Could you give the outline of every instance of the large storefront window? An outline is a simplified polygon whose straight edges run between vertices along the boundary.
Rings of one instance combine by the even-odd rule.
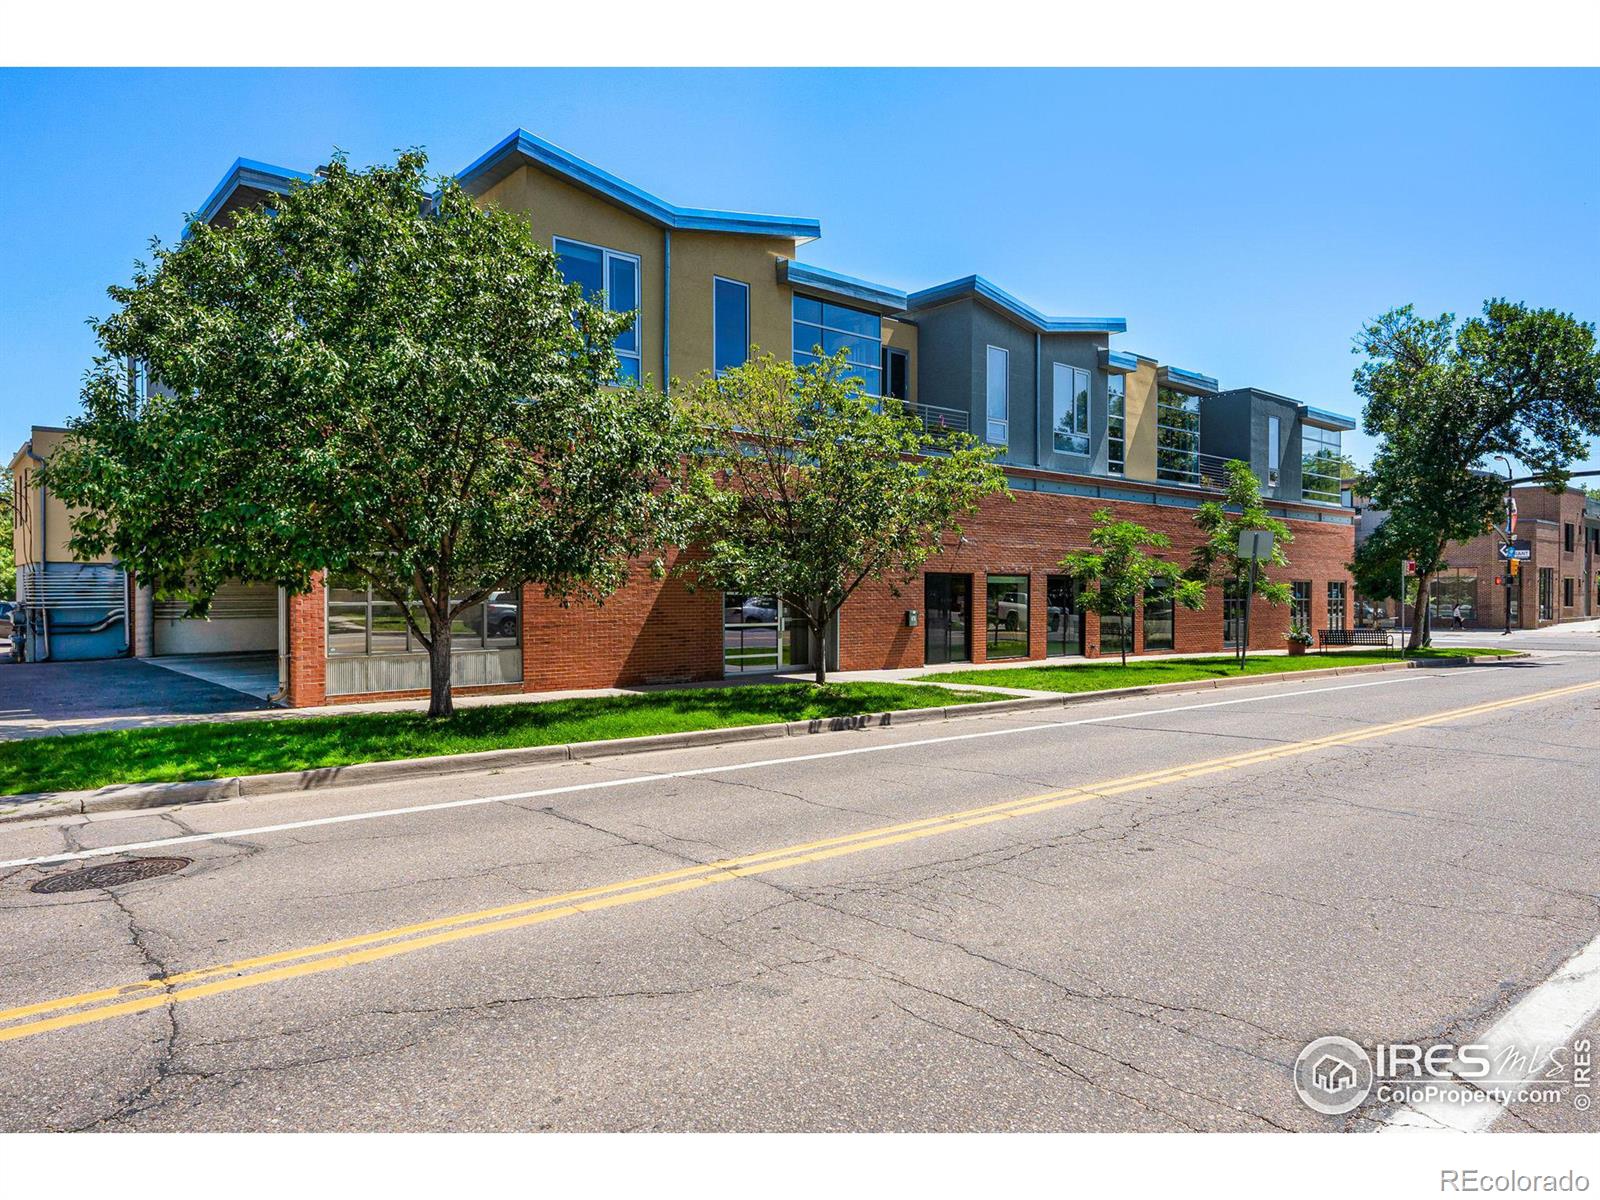
[[[1311,616],[1312,586],[1310,581],[1293,581],[1292,586],[1291,609],[1291,624],[1310,631],[1312,623]]]
[[[1347,627],[1346,598],[1346,584],[1342,581],[1328,583],[1327,590],[1328,628],[1341,631]]]
[[[1337,504],[1340,500],[1342,477],[1341,435],[1338,431],[1325,429],[1307,424],[1302,426],[1302,494],[1305,499]]]
[[[1200,398],[1163,387],[1158,389],[1157,408],[1157,479],[1163,481],[1198,484],[1200,479],[1199,466],[1200,424]]]
[[[796,294],[793,298],[793,361],[799,366],[808,366],[818,361],[818,351],[826,357],[843,350],[865,393],[875,396],[882,394],[882,360],[881,349],[882,321],[879,315]]]
[[[403,654],[425,652],[425,648],[409,628],[399,605],[377,594],[355,577],[331,576],[326,590],[326,644],[328,656]],[[510,590],[491,593],[488,598],[459,613],[451,623],[453,653],[516,647],[520,634],[520,592]],[[429,625],[420,601],[411,602],[416,623],[424,629]]]
[[[924,615],[925,637],[925,663],[932,664],[969,661],[971,657],[970,628],[972,579],[970,575],[928,572],[925,577]]]
[[[1026,657],[1028,652],[1029,610],[1029,577],[1025,575],[989,575],[987,579],[987,658],[993,659]]]
[[[1435,628],[1452,626],[1458,609],[1463,625],[1475,624],[1478,618],[1477,607],[1477,592],[1478,578],[1475,572],[1455,570],[1440,574],[1430,580],[1429,611],[1430,619]]]
[[[811,660],[809,626],[804,616],[792,606],[780,604],[776,597],[760,594],[724,593],[724,670],[726,675],[767,672],[808,664]]]
[[[1082,655],[1082,620],[1078,602],[1078,586],[1075,580],[1062,576],[1049,576],[1047,580],[1047,656]]]
[[[1236,581],[1229,581],[1224,584],[1223,613],[1223,643],[1225,647],[1237,648],[1242,644],[1244,633],[1244,621],[1247,602],[1247,584]]]
[[[1174,596],[1171,581],[1164,578],[1156,578],[1144,597],[1143,627],[1144,631],[1144,648],[1146,652],[1171,651],[1174,647]]]

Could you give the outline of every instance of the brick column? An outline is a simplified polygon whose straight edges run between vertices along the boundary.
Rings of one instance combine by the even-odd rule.
[[[290,707],[316,706],[326,702],[326,612],[323,574],[314,575],[310,592],[288,596],[287,701]]]

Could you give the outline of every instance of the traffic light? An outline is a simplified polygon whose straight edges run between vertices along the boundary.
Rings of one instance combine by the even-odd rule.
[[[1514,580],[1520,576],[1520,561],[1513,559],[1509,563],[1511,576]]]

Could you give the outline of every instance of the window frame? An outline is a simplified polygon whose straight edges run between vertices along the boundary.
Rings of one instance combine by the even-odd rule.
[[[1169,386],[1158,385],[1156,400],[1156,478],[1158,482],[1198,485],[1201,481],[1199,466],[1201,438],[1201,395],[1183,392]],[[1163,453],[1183,456],[1192,466],[1181,472],[1163,465]],[[1188,449],[1162,444],[1162,433],[1181,436],[1185,439],[1192,439],[1192,444]],[[1174,424],[1165,419],[1167,413],[1175,411],[1194,418],[1192,427]],[[1176,407],[1171,398],[1178,398]],[[1187,407],[1191,402],[1194,406],[1192,410]]]
[[[1342,433],[1312,425],[1302,425],[1301,461],[1302,467],[1301,498],[1315,502],[1336,504],[1340,502],[1343,480],[1339,475],[1330,475],[1324,471],[1313,470],[1312,465],[1320,452],[1331,451],[1336,460],[1343,457]],[[1316,488],[1311,485],[1313,480],[1330,482],[1331,486]]]
[[[791,361],[802,368],[827,356],[826,336],[820,336],[812,346],[803,350],[796,347],[796,328],[802,325],[823,335],[828,333],[875,342],[878,351],[870,363],[851,361],[857,379],[861,382],[864,393],[881,399],[883,395],[883,355],[884,343],[882,314],[866,309],[858,308],[797,291],[791,294]],[[874,323],[875,332],[869,335],[826,322],[829,308],[870,318]],[[819,305],[819,318],[816,322],[800,319],[795,310],[801,300]],[[867,374],[876,375],[876,386],[868,386]]]
[[[1346,581],[1334,580],[1327,583],[1325,596],[1327,607],[1327,628],[1331,630],[1341,630],[1349,628],[1348,622],[1349,614],[1348,608],[1349,594]],[[1337,615],[1338,623],[1334,623]],[[1337,595],[1338,603],[1334,602]]]
[[[1157,576],[1151,579],[1151,587],[1145,590],[1140,601],[1144,652],[1175,652],[1176,636],[1176,621],[1175,582],[1171,577]],[[1168,630],[1164,645],[1152,645],[1149,636],[1152,607],[1159,613],[1164,607],[1165,617],[1157,621],[1158,626],[1164,620]]]
[[[985,574],[985,661],[1000,661],[1028,659],[1031,643],[1032,599],[1031,574],[1023,572]],[[998,655],[992,652],[999,640],[997,636],[1001,630],[999,615],[1000,596],[1008,590],[1022,593],[1023,621],[1017,629],[1004,631],[1011,634],[1020,633],[1022,649],[1019,653]],[[1012,582],[997,589],[993,586],[996,580]]]
[[[1308,631],[1312,630],[1313,580],[1296,580],[1291,582],[1291,594],[1290,613],[1291,625],[1300,624]],[[1303,612],[1304,617],[1303,621],[1296,622],[1296,615]]]
[[[635,367],[637,375],[630,380],[620,372],[614,384],[643,383],[643,298],[645,287],[641,255],[613,249],[602,245],[559,235],[552,235],[552,250],[557,255],[559,272],[560,245],[564,244],[601,252],[603,281],[606,285],[601,292],[605,299],[604,312],[634,312],[633,329],[637,348],[631,351],[612,346],[619,360],[631,360]],[[634,306],[625,309],[615,307],[609,286],[611,278],[611,262],[613,258],[631,261],[635,269],[636,293]]]
[[[1126,470],[1126,376],[1118,372],[1107,375],[1107,474],[1124,475]],[[1113,392],[1113,382],[1117,385],[1117,391]]]
[[[1088,457],[1091,449],[1092,397],[1092,382],[1089,371],[1071,364],[1052,360],[1052,407],[1051,446],[1054,453]],[[1071,417],[1070,429],[1062,429],[1063,401],[1061,385],[1063,373],[1069,378],[1066,399],[1067,415]]]
[[[415,637],[408,624],[403,627],[404,643],[402,648],[373,650],[373,610],[375,605],[394,605],[392,601],[378,594],[369,582],[365,587],[365,601],[332,600],[333,591],[356,591],[360,589],[329,583],[324,585],[324,658],[342,659],[384,657],[425,654],[427,650]],[[467,617],[476,609],[481,619],[480,628],[473,642],[457,633],[452,634],[452,653],[500,651],[521,648],[524,614],[521,587],[515,586],[487,594],[478,604],[457,614],[451,625]],[[363,609],[363,650],[357,652],[332,650],[328,633],[333,607],[352,608],[358,605]],[[504,593],[513,596],[516,610],[515,633],[510,641],[500,639],[491,645],[489,608],[494,596]],[[411,605],[420,606],[420,601],[412,600]]]
[[[986,344],[985,406],[984,439],[987,444],[1009,447],[1009,359],[1010,353],[1008,348]],[[1005,416],[998,418],[992,415],[993,390],[995,361],[993,357],[997,352],[1001,357],[1002,368],[1000,375],[1002,394],[1001,400]],[[995,426],[1001,427],[1001,436],[997,440],[993,435]]]
[[[881,354],[881,366],[882,396],[886,399],[898,399],[904,403],[910,404],[910,386],[911,378],[909,364],[910,355],[908,350],[883,344]],[[891,362],[897,360],[904,363],[905,396],[894,397],[890,390],[891,370]]]
[[[749,283],[713,273],[712,297],[713,305],[712,352],[713,378],[719,378],[728,371],[748,363],[752,339],[751,288]],[[742,357],[738,363],[727,366],[718,363],[718,345],[720,334],[720,321],[722,310],[719,284],[727,284],[743,290],[743,320]]]

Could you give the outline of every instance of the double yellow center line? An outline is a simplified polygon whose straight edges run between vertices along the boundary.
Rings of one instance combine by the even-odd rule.
[[[7,1041],[272,983],[365,964],[438,946],[610,908],[652,900],[717,884],[1052,810],[1088,800],[1162,786],[1600,688],[1599,681],[1441,712],[1397,722],[1048,792],[1023,798],[683,868],[504,906],[475,911],[125,984],[0,1011],[0,1042]]]

